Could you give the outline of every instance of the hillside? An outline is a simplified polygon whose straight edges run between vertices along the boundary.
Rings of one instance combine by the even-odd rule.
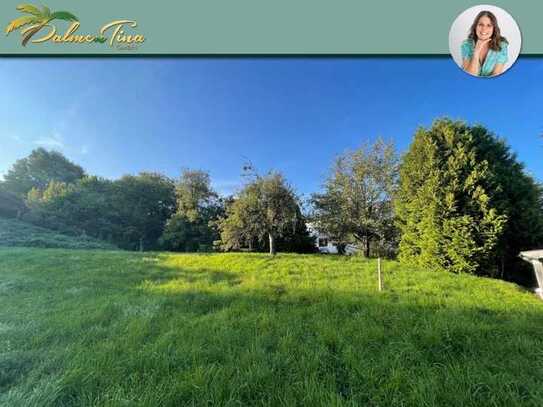
[[[80,249],[116,249],[114,245],[89,237],[78,236],[78,237],[64,235],[57,232],[39,227],[13,219],[0,218],[0,247],[4,246],[11,247],[30,247],[53,248]]]
[[[149,406],[215,405],[406,406],[539,406],[543,397],[541,382],[543,375],[543,304],[534,295],[510,283],[471,276],[402,269],[397,262],[384,262],[385,292],[376,291],[375,262],[353,257],[281,254],[274,258],[259,254],[182,254],[18,248],[0,248],[0,406],[126,405]]]

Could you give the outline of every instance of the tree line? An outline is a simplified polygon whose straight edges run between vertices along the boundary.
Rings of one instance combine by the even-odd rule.
[[[543,190],[541,185],[527,173],[507,144],[482,126],[471,126],[459,121],[439,118],[428,128],[419,128],[407,152],[400,158],[392,144],[381,139],[336,157],[321,189],[304,202],[279,171],[261,175],[251,170],[237,194],[225,198],[213,190],[209,174],[203,170],[185,169],[176,180],[157,173],[142,173],[111,180],[92,176],[57,152],[38,149],[14,164],[0,184],[0,216],[18,216],[31,223],[72,234],[87,234],[129,250],[228,251],[234,250],[310,252],[315,251],[314,239],[308,231],[308,226],[325,234],[342,253],[348,244],[355,243],[365,256],[397,256],[405,264],[432,269],[513,279],[522,273],[517,257],[519,251],[543,247]]]
[[[216,250],[236,250],[269,251],[274,254],[279,250],[305,253],[314,251],[313,241],[306,227],[306,217],[302,213],[300,200],[281,174],[271,173],[264,176],[255,175],[242,189],[238,196],[222,197],[212,188],[210,175],[203,170],[184,169],[177,180],[158,173],[144,172],[137,175],[126,175],[115,181],[89,175],[78,165],[71,162],[59,152],[37,148],[29,156],[15,162],[0,184],[0,216],[17,217],[36,225],[74,235],[88,235],[114,244],[126,250],[164,250],[194,252],[206,252]]]

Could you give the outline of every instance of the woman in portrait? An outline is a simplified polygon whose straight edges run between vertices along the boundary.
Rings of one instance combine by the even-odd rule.
[[[489,11],[481,11],[476,17],[472,25],[467,39],[461,44],[461,51],[463,62],[463,69],[469,73],[476,76],[493,76],[502,73],[504,66],[508,59],[508,42],[501,34],[495,15]]]

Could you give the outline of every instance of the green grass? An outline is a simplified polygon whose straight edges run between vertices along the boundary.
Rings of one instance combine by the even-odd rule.
[[[0,218],[0,246],[17,247],[65,248],[70,249],[115,249],[115,246],[99,240],[84,236],[77,237],[64,235],[57,232],[39,227],[14,219],[10,219]]]
[[[188,406],[192,405],[263,406],[540,406],[543,399],[543,304],[534,295],[510,283],[477,277],[402,269],[397,262],[385,262],[385,292],[376,290],[375,262],[357,258],[311,255],[279,255],[275,258],[257,254],[226,254],[196,255],[12,248],[0,250],[0,406]]]

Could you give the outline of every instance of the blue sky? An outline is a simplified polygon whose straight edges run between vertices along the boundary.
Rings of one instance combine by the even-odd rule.
[[[59,150],[89,173],[111,178],[142,171],[158,171],[175,178],[184,167],[209,170],[215,187],[223,193],[233,192],[242,182],[240,175],[243,163],[248,159],[263,173],[272,169],[282,171],[299,193],[307,194],[318,190],[336,155],[380,136],[394,140],[399,151],[405,151],[417,127],[430,125],[434,119],[444,116],[482,124],[506,139],[531,174],[543,181],[543,58],[521,58],[505,75],[490,79],[473,78],[465,74],[448,58],[255,58],[51,59],[0,59],[0,174],[5,173],[15,160],[27,155],[38,146]]]

